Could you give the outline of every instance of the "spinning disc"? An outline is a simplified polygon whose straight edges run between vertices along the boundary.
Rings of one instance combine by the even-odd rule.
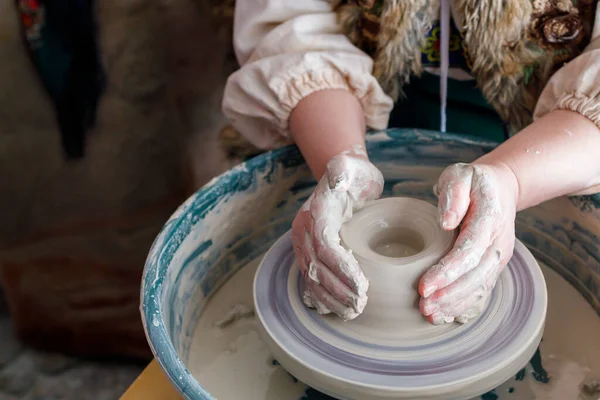
[[[391,335],[373,326],[371,330],[355,329],[361,317],[345,323],[335,316],[321,316],[314,310],[305,307],[302,301],[303,281],[295,262],[290,232],[277,241],[266,255],[255,276],[254,287],[255,308],[264,332],[264,338],[276,359],[293,375],[314,388],[339,399],[377,400],[382,399],[468,399],[494,388],[511,377],[530,360],[541,340],[547,303],[546,287],[540,268],[525,246],[517,241],[513,257],[499,279],[487,307],[479,317],[465,325],[453,324],[438,327],[430,326],[417,335],[405,334]]]

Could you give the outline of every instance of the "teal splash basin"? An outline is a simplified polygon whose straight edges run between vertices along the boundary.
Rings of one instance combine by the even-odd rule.
[[[258,156],[216,178],[192,196],[173,214],[157,237],[149,253],[144,270],[141,292],[141,311],[147,338],[156,359],[173,384],[187,400],[207,400],[215,398],[190,373],[186,366],[195,327],[208,301],[232,275],[249,262],[265,252],[275,240],[289,229],[296,212],[310,194],[315,184],[298,150],[290,146]],[[600,195],[573,198],[561,198],[520,213],[517,220],[517,236],[539,260],[557,272],[583,295],[596,312],[600,314]],[[371,159],[382,172],[386,181],[384,196],[409,196],[437,203],[431,188],[445,167],[456,162],[470,162],[494,148],[497,144],[467,137],[411,130],[392,130],[369,135],[367,143]]]

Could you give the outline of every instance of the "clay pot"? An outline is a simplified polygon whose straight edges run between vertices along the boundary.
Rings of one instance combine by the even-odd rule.
[[[436,207],[424,201],[410,198],[387,198],[371,202],[367,206],[356,213],[351,220],[344,225],[340,233],[343,246],[352,251],[369,282],[368,302],[362,315],[346,326],[362,336],[376,338],[379,343],[383,344],[420,338],[426,332],[433,332],[437,328],[430,325],[421,314],[418,307],[419,297],[417,286],[420,278],[426,270],[433,266],[451,249],[456,236],[454,232],[441,230]]]

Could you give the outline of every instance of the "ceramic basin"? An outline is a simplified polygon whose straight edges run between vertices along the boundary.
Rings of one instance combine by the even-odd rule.
[[[207,400],[215,398],[186,368],[195,329],[209,299],[242,267],[266,251],[278,237],[287,231],[296,212],[309,195],[315,183],[296,147],[286,147],[257,157],[216,178],[182,204],[165,225],[152,246],[145,265],[141,293],[141,311],[148,340],[156,359],[171,381],[186,399]],[[552,268],[581,293],[596,312],[600,314],[600,195],[586,197],[557,199],[519,214],[517,221],[517,235],[538,260]],[[386,181],[384,196],[404,196],[417,198],[436,204],[431,188],[443,169],[451,163],[471,161],[494,148],[497,144],[461,136],[410,130],[392,130],[368,136],[368,149],[372,160],[382,172]]]

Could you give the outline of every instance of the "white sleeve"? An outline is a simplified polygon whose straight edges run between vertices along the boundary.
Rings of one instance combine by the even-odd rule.
[[[600,4],[597,11],[591,43],[587,47],[582,54],[564,66],[553,75],[539,98],[534,115],[535,120],[554,110],[566,110],[578,112],[592,121],[600,128]]]
[[[354,94],[362,104],[368,127],[375,129],[386,129],[393,100],[385,94],[372,74],[372,59],[353,45],[341,32],[336,21],[336,17],[328,0],[236,0],[234,31],[234,44],[236,55],[242,67],[229,78],[224,92],[223,111],[235,128],[257,147],[264,149],[273,148],[289,137],[288,122],[290,113],[303,98],[317,91],[327,89],[344,89]]]

